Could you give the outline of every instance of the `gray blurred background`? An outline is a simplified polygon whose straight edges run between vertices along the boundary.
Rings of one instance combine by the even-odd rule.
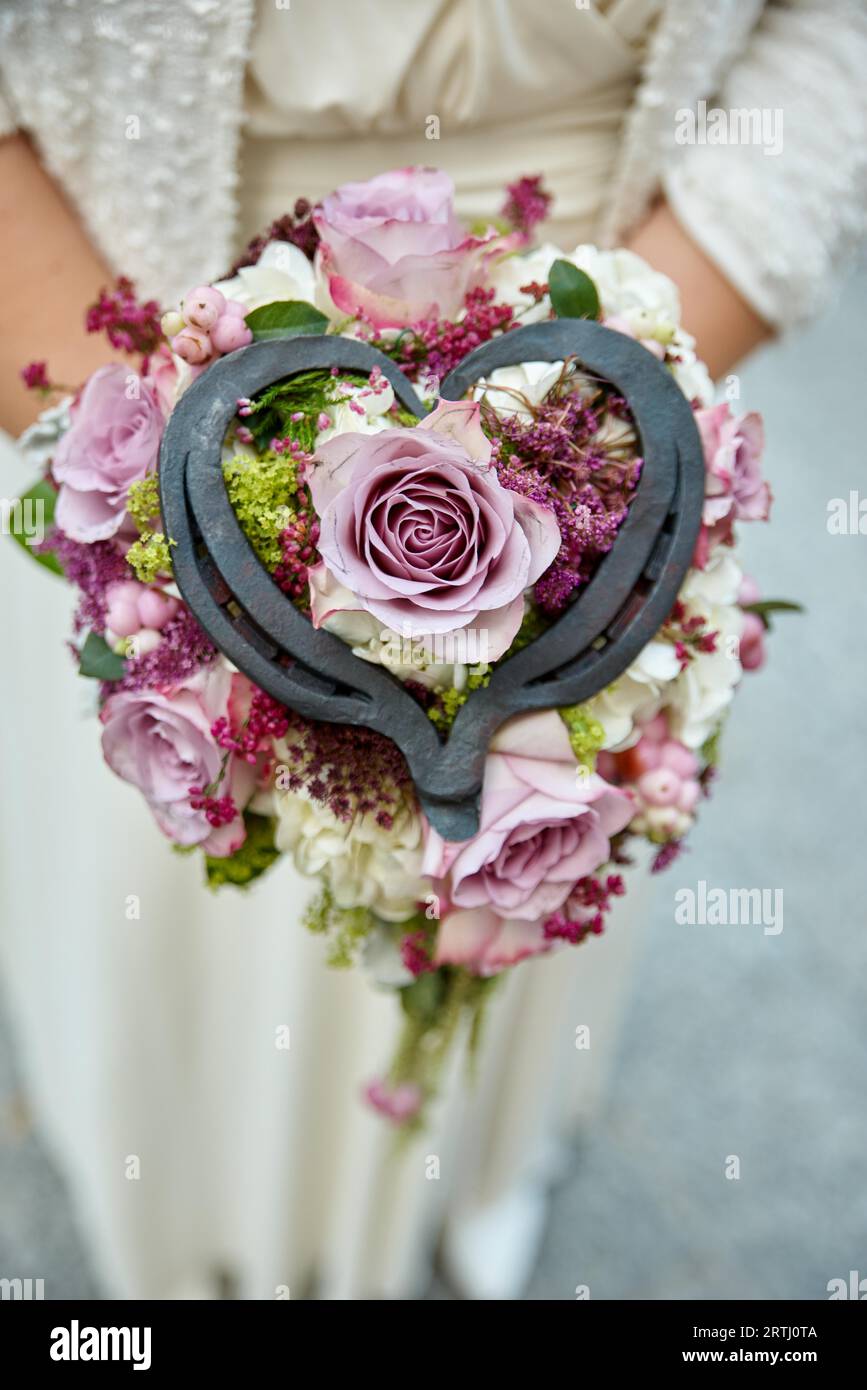
[[[741,407],[762,409],[768,432],[766,471],[776,495],[772,527],[744,527],[744,556],[767,596],[798,599],[808,614],[777,619],[765,671],[745,678],[724,740],[722,777],[690,840],[691,852],[657,880],[614,1076],[595,1124],[573,1138],[553,1194],[546,1239],[526,1296],[532,1299],[573,1299],[576,1285],[589,1284],[592,1298],[825,1299],[830,1278],[867,1277],[867,1052],[865,876],[867,746],[866,535],[832,536],[827,530],[828,501],[857,490],[866,498],[864,415],[867,392],[867,272],[849,279],[837,304],[806,333],[759,353],[741,373]],[[33,1131],[8,1026],[0,1016],[0,1269],[40,1270],[57,1299],[101,1296],[57,1168]],[[765,936],[760,926],[677,926],[673,894],[701,878],[711,886],[783,889],[784,931]],[[740,1178],[724,1176],[729,1155],[739,1158]],[[442,1280],[430,1296],[455,1296]]]

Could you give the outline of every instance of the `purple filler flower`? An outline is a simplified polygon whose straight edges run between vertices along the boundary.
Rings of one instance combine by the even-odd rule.
[[[418,427],[387,429],[375,434],[345,433],[320,446],[310,479],[311,497],[320,517],[319,549],[323,563],[310,572],[313,621],[319,627],[333,611],[362,607],[391,629],[412,637],[447,634],[473,626],[486,631],[490,660],[505,652],[522,621],[524,590],[538,579],[559,552],[560,532],[551,510],[502,487],[490,462],[491,444],[479,425],[479,404],[443,401]]]

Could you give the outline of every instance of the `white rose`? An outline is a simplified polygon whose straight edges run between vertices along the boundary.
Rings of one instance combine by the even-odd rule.
[[[384,829],[370,813],[343,822],[327,808],[311,799],[304,792],[274,792],[275,840],[279,850],[291,853],[299,872],[322,878],[332,894],[336,905],[342,908],[367,907],[385,921],[402,921],[412,916],[430,885],[421,877],[422,845],[422,820],[416,811],[405,803],[395,811],[391,829]]]
[[[388,414],[394,404],[394,391],[388,379],[383,377],[377,385],[352,386],[347,382],[344,387],[345,393],[338,402],[325,409],[332,424],[317,433],[316,443],[317,447],[334,437],[348,432],[375,433],[394,426],[395,422]]]
[[[736,605],[743,578],[743,573],[736,551],[729,547],[718,547],[713,553],[704,569],[693,568],[688,571],[679,596],[692,610],[707,613],[718,608]]]
[[[495,369],[488,378],[482,378],[474,389],[474,400],[483,400],[498,413],[532,419],[529,406],[535,406],[541,403],[560,377],[564,365],[562,360],[553,362],[532,361],[513,366]]]
[[[226,297],[242,304],[248,312],[263,305],[277,301],[300,300],[312,303],[314,295],[314,274],[312,264],[299,248],[290,242],[272,241],[265,248],[257,264],[241,268],[234,277],[217,283],[213,287]]]

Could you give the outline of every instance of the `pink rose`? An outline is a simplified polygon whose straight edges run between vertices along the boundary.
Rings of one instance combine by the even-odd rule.
[[[219,777],[224,753],[210,732],[215,721],[227,714],[234,681],[245,681],[217,663],[199,672],[173,691],[120,691],[107,699],[100,716],[103,724],[102,745],[106,762],[120,778],[140,788],[163,834],[180,845],[199,845],[209,854],[225,858],[242,845],[246,834],[241,811],[254,791],[256,770],[241,759],[230,758],[228,774],[217,791],[219,797],[230,795],[237,810],[233,820],[214,827],[203,809],[195,809],[191,803],[190,788],[206,788]]]
[[[333,612],[362,607],[390,628],[412,638],[451,633],[476,624],[485,631],[490,661],[505,652],[522,621],[524,590],[538,579],[560,550],[560,532],[552,511],[501,486],[490,462],[491,447],[479,424],[479,404],[443,401],[418,427],[386,429],[375,434],[345,433],[320,446],[309,480],[313,503],[319,515],[322,564],[310,573],[313,623],[319,627]]]
[[[702,519],[703,529],[697,548],[697,563],[703,568],[710,550],[715,544],[731,542],[734,521],[767,520],[771,501],[770,487],[761,477],[761,460],[764,447],[764,430],[761,416],[754,411],[739,417],[732,416],[728,402],[723,402],[716,406],[696,411],[695,418],[702,442],[706,465],[706,493]]]
[[[141,378],[118,363],[98,369],[91,375],[71,409],[71,426],[61,439],[54,456],[53,473],[60,486],[55,516],[59,528],[74,540],[88,543],[114,536],[123,525],[129,486],[155,470],[165,420],[156,388],[150,378]]]
[[[176,403],[179,392],[180,377],[176,360],[167,346],[163,345],[151,357],[149,371],[149,379],[154,385],[164,416],[168,417]]]
[[[512,719],[495,736],[486,762],[479,832],[465,843],[446,843],[432,827],[428,829],[422,872],[433,877],[450,906],[439,927],[435,963],[463,964],[485,975],[548,948],[543,922],[567,901],[577,880],[596,871],[609,858],[609,837],[626,826],[634,812],[630,798],[595,774],[581,775],[564,723],[554,710]]]
[[[430,168],[402,168],[363,182],[347,183],[325,198],[312,216],[320,238],[317,264],[327,278],[330,296],[339,311],[354,316],[360,312],[377,327],[404,326],[430,316],[453,317],[461,307],[466,294],[481,278],[484,256],[501,240],[493,236],[481,239],[469,235],[454,215],[454,183],[445,173]]]

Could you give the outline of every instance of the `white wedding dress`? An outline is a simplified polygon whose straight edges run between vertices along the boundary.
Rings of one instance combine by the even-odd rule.
[[[390,1129],[361,1101],[362,1086],[386,1066],[400,1021],[396,1001],[361,974],[332,971],[299,920],[312,885],[282,861],[251,893],[205,891],[198,858],[173,855],[136,792],[114,778],[101,761],[93,689],[76,676],[64,644],[69,632],[70,591],[7,543],[0,546],[5,694],[2,818],[3,965],[35,1116],[63,1166],[105,1292],[124,1297],[414,1296],[424,1289],[436,1234],[444,1227],[448,1268],[467,1294],[516,1296],[532,1259],[543,1213],[540,1185],[556,1160],[556,1134],[592,1110],[610,1060],[631,955],[640,929],[641,880],[600,940],[518,967],[492,1005],[476,1082],[468,1085],[459,1055],[427,1132],[396,1159]],[[650,0],[621,0],[577,17],[569,6],[505,6],[497,29],[475,32],[472,6],[434,3],[354,6],[352,25],[330,29],[324,7],[262,5],[248,77],[249,124],[241,171],[243,233],[249,236],[304,196],[317,198],[340,182],[413,161],[441,165],[455,177],[461,213],[480,217],[497,211],[505,181],[541,171],[558,199],[547,234],[568,246],[593,237],[601,190],[612,166],[655,6]],[[18,459],[3,460],[8,489],[28,480]],[[575,1048],[578,1025],[590,1025],[590,1050]],[[275,1045],[278,1028],[290,1029],[290,1049]],[[196,237],[195,207],[187,209],[190,237]]]

